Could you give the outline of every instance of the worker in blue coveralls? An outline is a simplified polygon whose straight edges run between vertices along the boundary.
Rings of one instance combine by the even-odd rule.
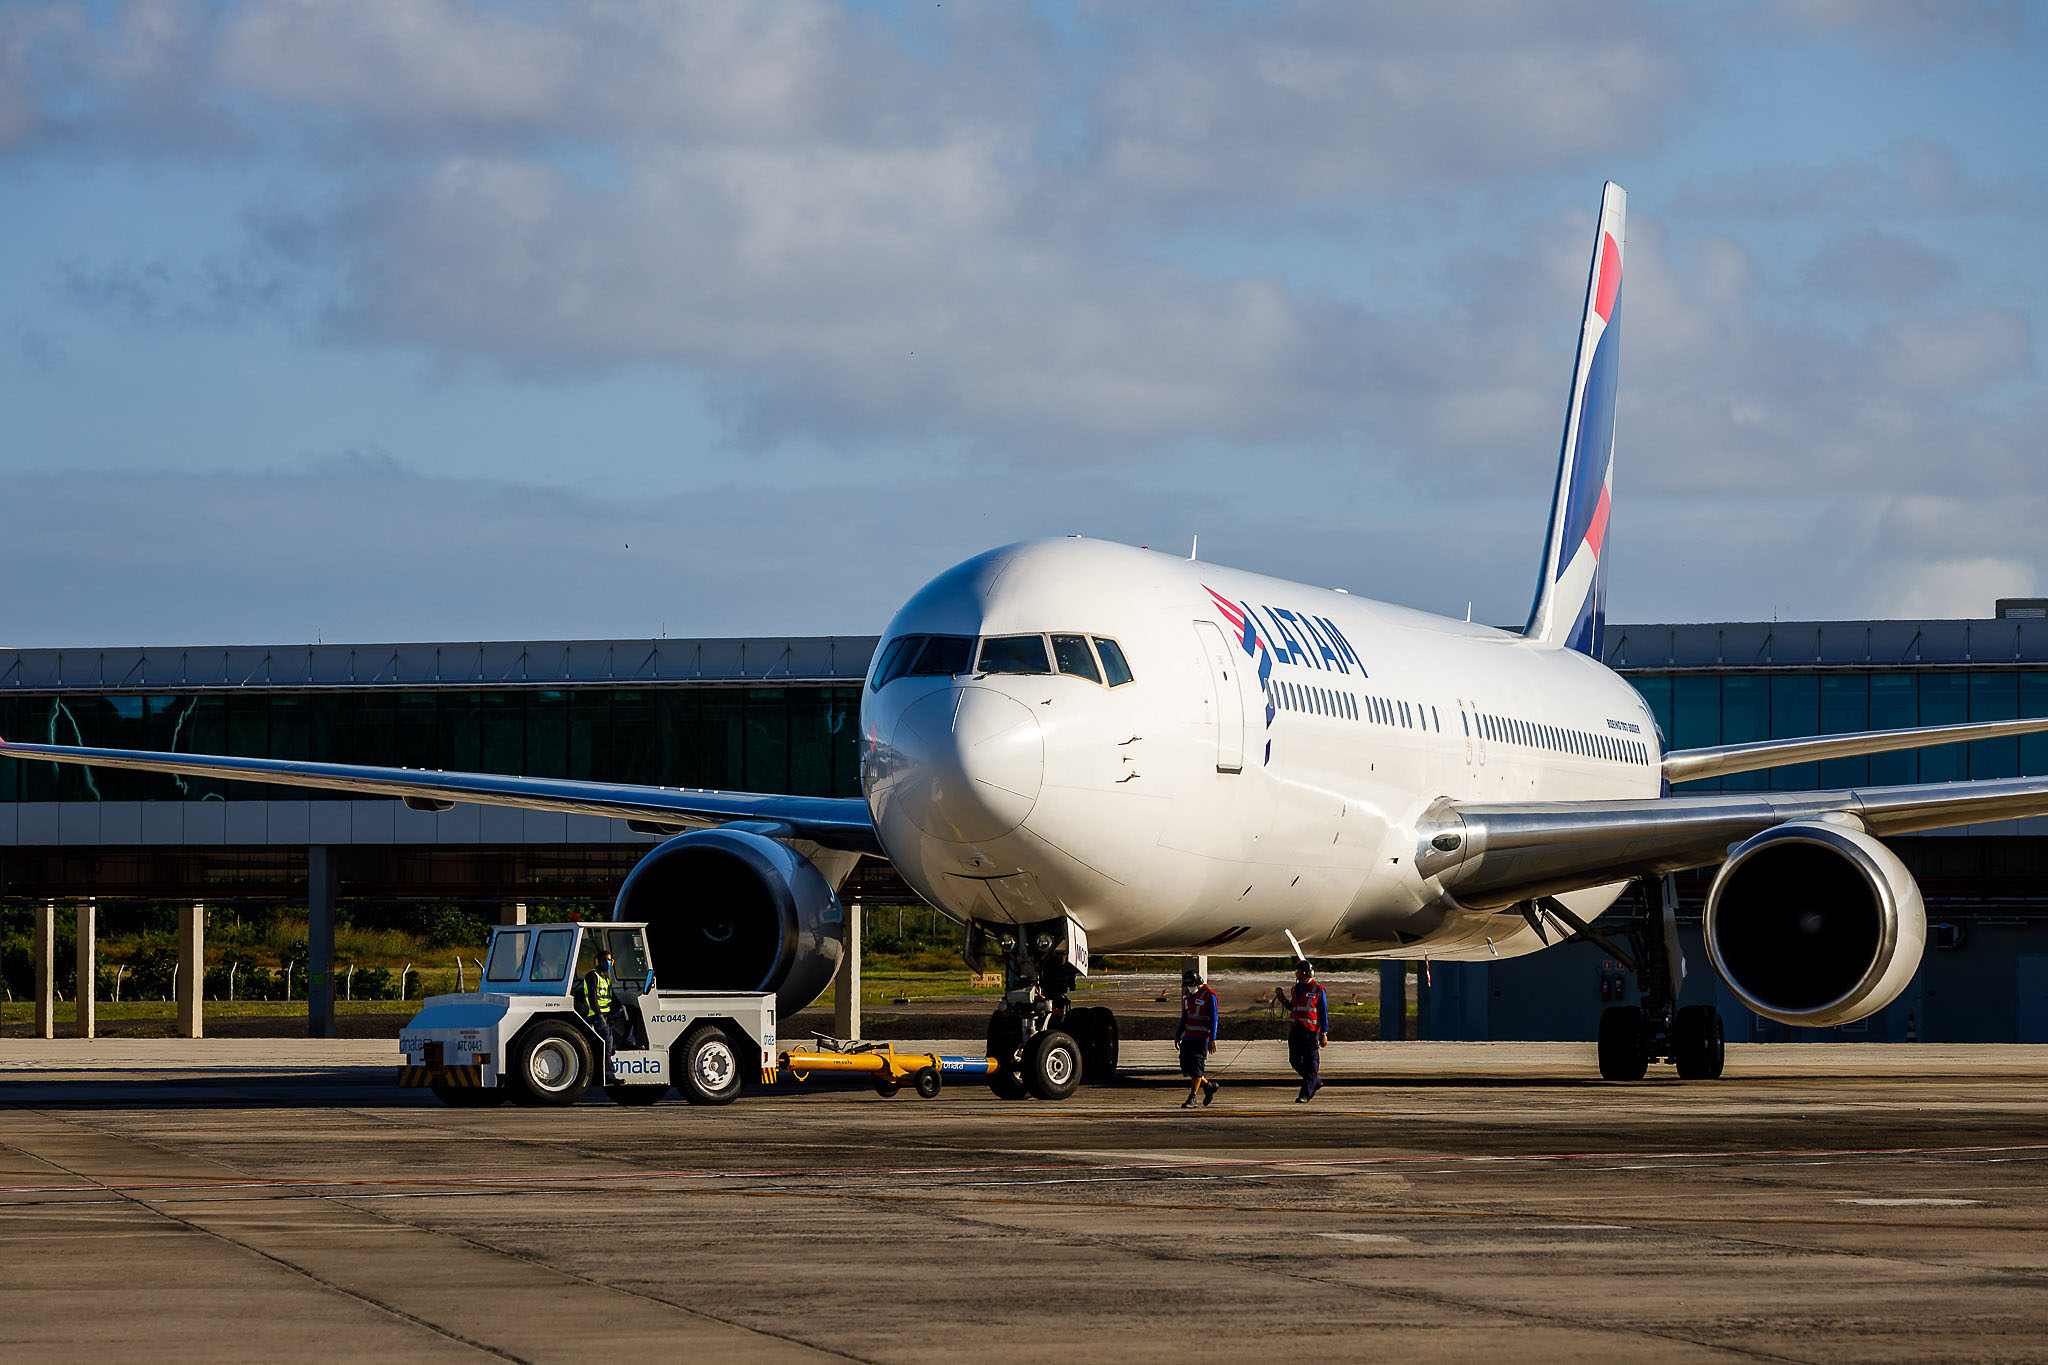
[[[1181,1107],[1193,1107],[1198,1099],[1204,1107],[1211,1103],[1218,1089],[1217,1083],[1206,1078],[1207,1059],[1215,1051],[1220,1022],[1220,1010],[1217,996],[1195,968],[1191,967],[1182,972],[1183,1008],[1175,1033],[1182,1075],[1190,1080],[1190,1089]]]
[[[1315,980],[1312,964],[1299,958],[1295,963],[1296,984],[1287,993],[1276,987],[1273,994],[1283,1009],[1288,1012],[1290,1023],[1288,1039],[1290,1064],[1303,1081],[1296,1103],[1308,1103],[1320,1088],[1320,1052],[1328,1043],[1328,999],[1326,990]]]

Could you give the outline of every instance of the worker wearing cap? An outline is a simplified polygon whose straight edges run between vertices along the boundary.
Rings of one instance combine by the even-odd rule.
[[[1181,1017],[1176,1027],[1175,1040],[1178,1046],[1181,1072],[1190,1082],[1189,1092],[1181,1107],[1193,1107],[1198,1100],[1205,1106],[1212,1101],[1218,1088],[1217,1083],[1206,1078],[1206,1059],[1215,1051],[1220,1022],[1220,1009],[1216,994],[1192,966],[1182,972],[1183,997]]]
[[[1275,988],[1274,995],[1289,1016],[1289,1060],[1303,1082],[1295,1102],[1307,1103],[1320,1088],[1320,1051],[1328,1042],[1328,992],[1315,980],[1312,963],[1298,958],[1295,963],[1296,981],[1290,992]]]

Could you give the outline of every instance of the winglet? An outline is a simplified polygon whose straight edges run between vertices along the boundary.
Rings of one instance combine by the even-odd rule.
[[[1604,551],[1610,508],[1616,377],[1620,339],[1619,312],[1625,242],[1625,191],[1610,181],[1604,186],[1542,571],[1525,635],[1599,658],[1604,630],[1606,560]]]

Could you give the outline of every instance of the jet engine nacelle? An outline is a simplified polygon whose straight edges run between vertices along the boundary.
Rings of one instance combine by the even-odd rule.
[[[817,867],[783,843],[753,832],[720,828],[681,834],[661,844],[638,863],[623,884],[615,904],[614,919],[647,922],[655,978],[663,989],[774,992],[781,1018],[815,1001],[829,987],[842,955],[843,910],[834,889]]]
[[[1794,821],[1766,830],[1738,846],[1723,865],[1710,891],[1705,914],[1705,942],[1713,965],[1730,990],[1754,1012],[1792,1026],[1821,1027],[1853,1022],[1877,1012],[1899,995],[1918,968],[1927,934],[1924,904],[1916,882],[1894,853],[1864,831],[1824,821]]]

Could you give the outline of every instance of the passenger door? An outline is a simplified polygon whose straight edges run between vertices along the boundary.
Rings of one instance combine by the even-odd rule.
[[[1194,627],[1207,663],[1211,686],[1211,713],[1217,741],[1216,771],[1236,773],[1243,770],[1245,707],[1241,654],[1229,643],[1220,627],[1211,620],[1195,620]]]

